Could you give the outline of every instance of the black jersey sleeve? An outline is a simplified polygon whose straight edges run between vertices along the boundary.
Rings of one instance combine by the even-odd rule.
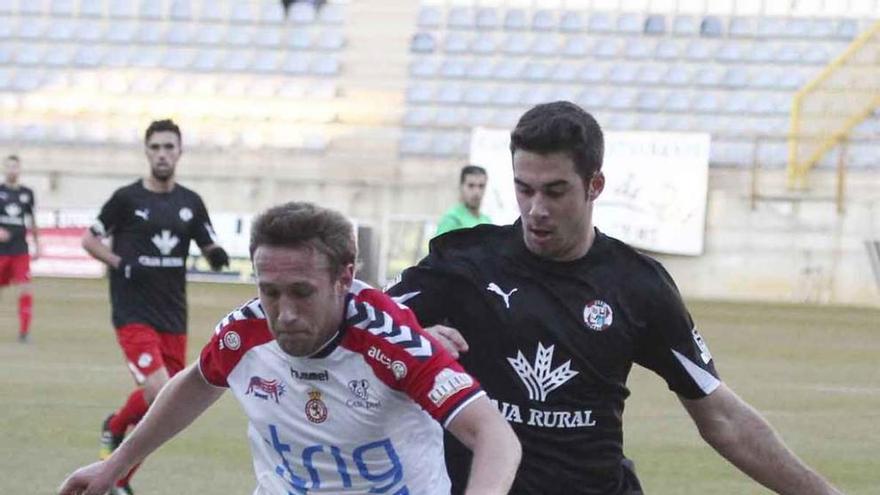
[[[103,205],[99,214],[95,222],[90,229],[93,234],[102,237],[111,235],[121,226],[126,210],[126,201],[120,191],[116,191],[107,202]]]
[[[36,228],[36,220],[34,215],[36,199],[35,200],[35,195],[32,189],[26,188],[29,199],[22,205],[23,215],[29,218],[30,225],[32,228]]]
[[[647,284],[648,290],[646,303],[645,327],[636,344],[635,351],[635,362],[655,372],[665,380],[671,390],[688,399],[697,399],[710,394],[721,383],[714,366],[714,361],[708,347],[698,331],[688,311],[672,278],[660,264],[652,260],[653,274],[653,281]]]
[[[418,264],[403,271],[398,280],[386,288],[386,293],[392,296],[395,301],[408,307],[414,312],[423,327],[443,323],[449,315],[449,310],[448,306],[452,297],[450,276],[438,269],[431,254]]]
[[[194,220],[192,224],[193,231],[192,236],[200,248],[213,244],[219,244],[217,237],[212,224],[206,207],[200,196],[196,195],[196,204],[194,210]]]

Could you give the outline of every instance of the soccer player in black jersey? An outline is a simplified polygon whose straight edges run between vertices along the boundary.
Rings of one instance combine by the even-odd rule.
[[[0,186],[0,289],[13,284],[18,287],[19,342],[28,343],[32,311],[33,299],[30,281],[30,258],[37,259],[40,255],[40,247],[37,229],[34,219],[34,194],[31,189],[20,184],[19,180],[21,165],[19,157],[15,155],[8,155],[4,161],[4,181]],[[26,234],[30,225],[35,250],[31,255],[26,239]]]
[[[151,122],[145,133],[145,153],[150,166],[149,175],[117,190],[103,206],[95,223],[83,237],[82,244],[87,252],[110,267],[110,292],[113,326],[130,370],[138,386],[121,408],[106,419],[103,426],[101,457],[106,458],[120,443],[127,429],[139,421],[164,384],[185,366],[187,314],[185,267],[191,239],[196,242],[214,270],[220,270],[229,263],[228,254],[219,246],[204,203],[198,194],[174,181],[176,166],[183,151],[180,128],[171,119]],[[118,483],[114,493],[128,495],[131,491],[127,476]],[[112,247],[108,247],[103,241],[107,237],[112,238]]]
[[[709,350],[687,310],[672,279],[660,263],[596,229],[592,224],[593,203],[603,190],[603,133],[593,117],[571,102],[555,102],[536,106],[523,115],[512,133],[510,146],[520,219],[511,226],[477,226],[433,239],[428,257],[403,273],[400,281],[387,290],[400,302],[413,309],[421,322],[450,347],[461,351],[461,364],[479,380],[518,435],[523,447],[522,462],[511,493],[523,495],[634,495],[643,493],[631,462],[624,456],[622,423],[627,377],[634,362],[659,374],[678,397],[708,443],[735,466],[771,490],[788,494],[834,494],[839,492],[795,456],[763,418],[719,379]],[[456,494],[467,477],[467,451],[447,437],[447,463]]]

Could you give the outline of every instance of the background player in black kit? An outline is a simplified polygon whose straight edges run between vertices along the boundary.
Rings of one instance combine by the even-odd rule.
[[[195,240],[215,271],[229,265],[228,255],[218,243],[203,201],[197,193],[175,182],[175,169],[182,152],[180,128],[170,120],[160,120],[150,124],[145,134],[145,151],[150,167],[150,175],[117,190],[102,208],[95,225],[83,236],[82,246],[93,256],[110,267],[110,291],[113,324],[129,368],[138,385],[122,407],[105,420],[102,431],[101,458],[106,458],[121,442],[128,427],[137,423],[143,416],[163,385],[184,367],[186,356],[187,313],[185,267],[191,239]],[[119,481],[114,493],[131,494],[127,476]],[[106,237],[112,237],[112,249],[101,241]]]
[[[0,289],[9,285],[14,285],[18,288],[19,342],[28,342],[32,313],[33,298],[30,280],[30,258],[37,259],[40,255],[40,247],[37,229],[34,219],[34,209],[35,199],[33,191],[19,183],[21,164],[19,157],[15,155],[9,155],[4,160],[4,181],[0,186]],[[26,237],[29,226],[34,244],[34,252],[30,255]]]
[[[720,381],[711,355],[685,307],[673,280],[659,263],[592,227],[592,205],[603,189],[603,134],[593,117],[568,101],[535,106],[523,115],[511,135],[511,151],[520,219],[511,226],[481,226],[440,236],[432,241],[430,254],[416,266],[405,271],[389,293],[414,310],[423,326],[435,325],[433,333],[459,352],[465,369],[478,378],[516,432],[523,446],[522,462],[511,494],[643,494],[631,462],[623,456],[622,420],[627,378],[633,362],[657,372],[678,396],[708,444],[746,474],[772,490],[788,494],[834,494],[840,492],[799,460],[784,444],[765,419]],[[447,465],[457,494],[467,476],[467,452],[447,436]]]

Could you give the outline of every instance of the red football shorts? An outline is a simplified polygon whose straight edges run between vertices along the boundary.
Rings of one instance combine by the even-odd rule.
[[[132,323],[116,329],[117,339],[127,361],[128,366],[137,384],[143,384],[146,377],[163,367],[168,371],[169,376],[173,376],[185,367],[187,334],[175,334],[159,332],[149,325],[137,323]]]
[[[31,278],[30,267],[30,254],[21,254],[19,255],[0,255],[0,287],[11,284],[18,284],[30,282]]]

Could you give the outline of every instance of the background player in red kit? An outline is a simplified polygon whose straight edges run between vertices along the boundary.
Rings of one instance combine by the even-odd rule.
[[[151,122],[145,133],[145,153],[150,166],[149,175],[117,190],[103,206],[95,224],[82,238],[84,250],[110,267],[110,292],[113,322],[117,338],[138,387],[128,398],[124,405],[105,420],[102,430],[101,458],[106,458],[121,442],[127,429],[141,419],[160,390],[170,378],[184,367],[186,352],[187,313],[185,267],[191,239],[196,241],[214,271],[228,265],[228,255],[218,243],[206,208],[199,194],[175,182],[176,166],[182,154],[182,142],[180,128],[171,119]],[[126,495],[132,493],[126,477],[117,484],[115,493]],[[102,240],[112,236],[112,247],[108,247]]]
[[[412,312],[377,290],[353,278],[356,250],[352,226],[341,214],[306,203],[290,203],[270,209],[253,223],[250,246],[259,295],[221,320],[197,363],[175,376],[165,387],[143,421],[109,459],[77,470],[61,487],[61,495],[102,495],[115,479],[192,422],[229,388],[249,418],[249,434],[257,485],[254,495],[368,493],[449,495],[450,485],[443,458],[443,426],[474,454],[465,494],[506,495],[519,463],[520,447],[513,433],[482,390],[442,346],[419,327]]]
[[[29,338],[33,299],[30,281],[30,258],[37,259],[40,255],[40,247],[37,230],[34,219],[34,196],[33,191],[19,183],[21,164],[19,157],[15,155],[8,155],[4,161],[4,181],[0,186],[0,288],[12,285],[18,286],[19,342],[26,343]],[[31,256],[26,240],[28,226],[33,237],[34,251]]]

